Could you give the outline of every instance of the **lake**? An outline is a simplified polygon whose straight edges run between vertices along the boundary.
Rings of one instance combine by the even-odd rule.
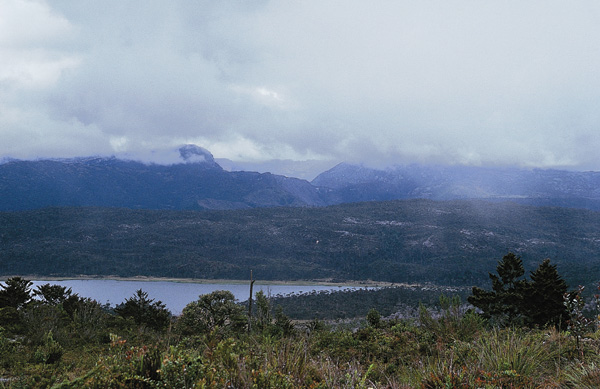
[[[176,315],[180,314],[187,304],[198,299],[199,295],[207,294],[217,290],[230,290],[238,301],[247,301],[249,294],[249,282],[245,284],[237,284],[224,283],[220,284],[167,281],[93,280],[67,280],[51,281],[33,281],[34,286],[46,284],[55,284],[71,288],[73,292],[83,297],[89,297],[103,304],[108,303],[112,306],[118,305],[134,295],[136,291],[141,289],[148,293],[149,298],[162,301],[171,312]],[[343,286],[313,285],[309,284],[302,285],[288,284],[260,284],[256,281],[253,288],[254,293],[261,290],[268,296],[280,295],[294,293],[308,293],[314,291],[338,291],[352,289],[361,289],[357,287]]]

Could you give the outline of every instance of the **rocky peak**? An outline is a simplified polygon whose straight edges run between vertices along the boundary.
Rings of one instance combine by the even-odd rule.
[[[220,167],[215,161],[213,155],[207,150],[199,146],[191,144],[187,144],[179,148],[180,157],[187,163],[201,163],[209,165],[213,167]]]

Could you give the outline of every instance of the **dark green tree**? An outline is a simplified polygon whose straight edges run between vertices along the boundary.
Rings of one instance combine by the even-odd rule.
[[[525,306],[528,325],[542,327],[547,325],[560,326],[566,325],[567,320],[569,316],[567,309],[564,304],[564,296],[567,292],[568,286],[558,273],[556,265],[550,264],[550,259],[545,259],[534,272],[531,272],[531,281],[528,286],[527,291],[527,297],[525,301]]]
[[[36,290],[33,292],[34,296],[38,296],[44,303],[55,306],[61,304],[66,300],[72,295],[72,289],[59,285],[52,285],[48,283],[41,285],[37,286]]]
[[[498,275],[488,273],[492,283],[492,291],[482,289],[478,287],[473,287],[472,291],[472,295],[468,297],[468,302],[481,310],[483,317],[489,320],[492,324],[501,326],[520,325],[524,323],[526,318],[524,314],[525,297],[528,289],[528,282],[522,278],[525,272],[521,258],[510,252],[498,263],[497,270]]]
[[[371,308],[367,314],[366,318],[369,325],[375,328],[379,328],[382,324],[381,315],[375,308]]]
[[[243,329],[247,323],[247,317],[242,306],[235,303],[235,296],[229,291],[219,290],[205,295],[201,295],[198,300],[190,303],[184,308],[181,316],[178,321],[177,326],[178,330],[184,335],[191,335],[204,333],[208,333],[217,329],[222,333],[230,331],[237,331]]]
[[[26,327],[24,323],[23,316],[22,312],[11,306],[7,306],[0,309],[0,328],[14,334],[22,334],[26,331]]]
[[[83,298],[76,293],[72,293],[72,289],[59,285],[53,285],[46,283],[48,284],[39,285],[33,293],[37,297],[40,299],[41,303],[47,305],[55,307],[61,307],[70,318],[73,318],[74,312],[85,303]]]
[[[1,288],[0,293],[0,308],[9,307],[17,309],[21,309],[31,301],[32,295],[31,291],[32,281],[24,279],[20,277],[12,277],[7,280],[4,285],[0,285]]]
[[[141,288],[133,296],[115,308],[115,312],[119,315],[126,318],[132,318],[138,326],[143,325],[154,330],[159,331],[166,329],[170,322],[171,314],[161,301],[156,301],[148,297],[148,293],[143,291]]]

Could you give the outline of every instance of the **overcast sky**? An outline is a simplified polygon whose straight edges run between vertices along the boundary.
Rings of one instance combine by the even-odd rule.
[[[194,143],[211,151],[216,157],[252,161],[275,159],[321,159],[381,165],[417,163],[491,164],[600,170],[600,5],[599,1],[472,1],[329,1],[325,0],[279,1],[116,1],[56,0],[48,1],[0,0],[0,157],[31,158],[115,155],[166,162],[179,144]]]

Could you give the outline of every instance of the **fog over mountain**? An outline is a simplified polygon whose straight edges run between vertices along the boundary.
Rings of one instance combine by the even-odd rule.
[[[332,189],[338,197],[336,202],[347,202],[419,198],[439,200],[468,199],[484,199],[494,201],[512,201],[529,204],[580,207],[594,209],[600,209],[600,173],[534,169],[451,166],[431,166],[419,165],[397,166],[386,169],[373,169],[361,166],[342,163],[318,176],[312,181],[313,185]]]
[[[87,0],[2,0],[0,8],[0,156],[25,160],[100,155],[159,163],[178,163],[178,155],[166,152],[181,144],[201,144],[217,157],[243,164],[277,160],[346,162],[380,167],[401,164],[537,167],[547,169],[600,170],[600,79],[597,72],[600,67],[600,4],[596,1],[491,1],[437,0],[424,2],[306,1],[144,1],[110,2]]]
[[[137,209],[236,209],[279,206],[310,207],[356,202],[422,198],[435,200],[480,199],[491,201],[510,201],[528,204],[600,209],[600,173],[534,169],[446,166],[411,165],[380,169],[342,163],[320,174],[311,181],[269,173],[223,170],[208,150],[194,145],[186,145],[179,148],[180,163],[166,165],[150,164],[128,160],[95,157],[29,161],[9,160],[0,165],[0,210],[20,210],[54,206],[82,206],[121,207]]]
[[[289,177],[294,177],[310,181],[325,171],[334,167],[338,163],[327,160],[308,160],[304,161],[284,160],[273,160],[258,162],[238,162],[223,158],[217,158],[216,160],[223,169],[230,171],[254,171],[263,173],[268,172]]]
[[[135,161],[96,157],[54,160],[22,161],[13,160],[0,165],[0,210],[32,209],[50,206],[87,206],[120,207],[139,209],[234,209],[269,206],[289,206],[324,205],[313,186],[306,181],[266,173],[244,172],[227,172],[218,165],[208,150],[192,145],[186,145],[179,148],[181,163],[168,165],[148,164]]]

